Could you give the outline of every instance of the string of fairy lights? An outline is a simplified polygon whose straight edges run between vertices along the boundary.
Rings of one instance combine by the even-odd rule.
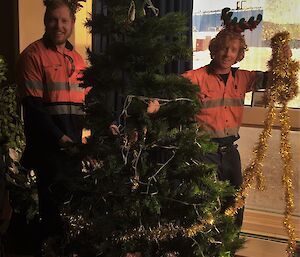
[[[142,96],[128,95],[125,100],[123,105],[123,109],[119,117],[119,124],[123,123],[123,126],[119,125],[116,134],[122,138],[121,152],[125,166],[128,162],[129,153],[133,150],[133,159],[131,162],[131,166],[134,171],[134,177],[131,178],[132,190],[136,190],[139,186],[139,183],[147,184],[147,190],[143,193],[148,194],[152,181],[156,182],[157,181],[156,177],[164,167],[166,167],[168,164],[174,157],[176,153],[176,146],[156,146],[158,147],[172,150],[172,155],[165,163],[161,165],[159,169],[152,175],[148,178],[148,182],[144,182],[140,181],[139,173],[137,169],[141,154],[144,148],[143,144],[145,143],[147,131],[147,127],[144,127],[142,133],[143,133],[142,140],[137,149],[132,149],[133,143],[137,142],[139,136],[137,131],[130,132],[134,135],[128,135],[128,133],[125,133],[126,129],[127,122],[127,118],[131,116],[128,114],[128,110],[134,98],[143,102],[148,106],[153,102],[157,103],[157,108],[154,108],[153,111],[148,109],[147,111],[151,113],[158,111],[159,107],[169,103],[181,101],[187,101],[191,102],[192,100],[188,98],[163,99],[161,98],[153,98]]]
[[[150,188],[153,183],[157,182],[157,176],[172,160],[176,154],[176,146],[171,146],[155,145],[158,147],[171,150],[172,154],[162,165],[147,178],[147,182],[141,181],[137,166],[143,150],[147,132],[147,128],[143,128],[143,140],[140,141],[138,147],[132,143],[132,141],[137,142],[138,138],[138,135],[132,136],[126,131],[127,119],[130,115],[128,110],[134,98],[143,102],[148,106],[155,101],[159,107],[153,109],[156,113],[160,107],[170,103],[181,101],[186,101],[191,102],[192,100],[188,98],[183,98],[167,99],[148,97],[133,95],[128,95],[125,100],[123,105],[123,109],[119,117],[119,122],[123,124],[118,126],[116,135],[122,138],[121,152],[125,166],[128,162],[129,153],[133,151],[133,158],[131,162],[131,166],[133,170],[134,175],[130,180],[132,184],[132,190],[137,190],[140,184],[146,185],[146,191],[140,193],[145,194],[154,194],[158,192],[150,192]],[[218,230],[215,225],[215,221],[213,215],[207,213],[206,217],[200,217],[197,211],[197,206],[193,206],[198,216],[198,221],[187,227],[180,226],[173,223],[163,224],[159,224],[154,227],[145,228],[142,224],[140,227],[129,230],[118,236],[116,236],[116,241],[129,241],[135,239],[143,238],[152,241],[162,241],[174,238],[180,235],[184,237],[193,238],[199,233],[208,233],[213,229]],[[192,206],[193,204],[180,201],[183,204]],[[171,201],[176,201],[176,199],[167,199]],[[196,160],[191,160],[194,165]],[[195,141],[195,145],[201,146]],[[200,161],[195,164],[201,165]],[[219,208],[221,208],[221,203],[219,203]]]

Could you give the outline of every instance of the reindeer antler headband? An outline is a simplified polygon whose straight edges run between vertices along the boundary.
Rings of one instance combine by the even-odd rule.
[[[223,25],[225,28],[225,29],[233,31],[237,33],[241,33],[248,29],[252,31],[253,30],[257,27],[257,26],[262,20],[262,15],[260,14],[258,14],[256,20],[252,15],[247,22],[245,19],[246,18],[241,18],[238,22],[238,18],[236,17],[235,16],[232,20],[231,18],[233,14],[234,13],[230,12],[230,8],[227,7],[222,9],[221,18],[222,21],[223,19]]]
[[[86,0],[63,0],[61,1],[67,4],[70,8],[71,12],[74,14],[78,11],[84,6],[79,2],[86,2]],[[57,0],[43,0],[45,6],[47,7]]]

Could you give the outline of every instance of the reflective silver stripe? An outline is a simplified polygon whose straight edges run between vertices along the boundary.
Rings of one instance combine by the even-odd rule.
[[[85,113],[83,109],[83,106],[65,105],[57,105],[53,106],[48,106],[46,107],[50,115],[59,115],[68,114],[81,115],[85,115]]]
[[[235,98],[233,99],[224,99],[224,105],[227,106],[244,106],[244,99],[242,98]]]
[[[39,81],[25,81],[25,86],[30,89],[41,90],[43,90],[43,83]]]
[[[77,91],[81,92],[85,90],[85,88],[79,86],[79,84],[73,84],[69,85],[66,83],[57,82],[55,83],[47,83],[47,90],[50,91],[68,90]]]
[[[231,136],[238,136],[239,127],[237,128],[225,128],[224,130],[216,131],[211,128],[209,128],[205,127],[206,132],[212,137],[210,138],[221,138]]]
[[[221,99],[211,100],[205,101],[201,103],[202,108],[212,108],[224,106],[243,106],[244,104],[244,99],[240,98],[237,98],[233,99]]]

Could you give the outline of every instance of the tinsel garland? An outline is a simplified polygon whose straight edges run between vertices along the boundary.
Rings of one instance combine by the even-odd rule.
[[[131,231],[127,231],[124,235],[120,236],[117,240],[126,242],[131,240],[136,239],[144,238],[150,241],[163,241],[169,239],[175,238],[179,236],[190,238],[195,237],[198,233],[205,232],[206,228],[208,231],[212,225],[213,227],[214,221],[213,217],[208,217],[207,219],[203,219],[187,228],[170,223],[151,228],[147,228],[143,227],[132,229]]]
[[[232,216],[241,208],[245,205],[245,199],[248,194],[247,190],[253,186],[256,179],[258,189],[264,189],[264,177],[262,173],[263,161],[265,157],[269,139],[276,116],[275,104],[279,104],[282,106],[279,115],[279,119],[281,126],[280,151],[281,157],[283,161],[283,174],[282,181],[285,192],[285,210],[284,225],[288,233],[289,239],[287,250],[288,254],[294,254],[296,247],[296,241],[294,225],[291,218],[294,207],[293,182],[293,172],[291,162],[291,146],[289,141],[290,119],[289,119],[287,103],[297,95],[298,86],[297,81],[297,74],[299,70],[299,63],[286,56],[284,52],[285,48],[290,40],[290,36],[288,32],[279,32],[271,39],[272,57],[268,64],[269,70],[269,77],[265,94],[265,98],[268,104],[268,110],[266,118],[264,122],[264,128],[259,137],[258,142],[253,150],[254,158],[250,165],[244,170],[244,181],[239,191],[237,192],[234,206],[227,209],[225,214]]]

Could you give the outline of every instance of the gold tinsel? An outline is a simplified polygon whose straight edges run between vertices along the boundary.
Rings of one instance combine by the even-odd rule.
[[[197,234],[205,231],[205,229],[209,230],[214,224],[214,219],[211,215],[206,219],[200,220],[189,227],[185,227],[173,224],[174,223],[169,223],[150,228],[146,228],[142,226],[131,230],[126,232],[124,235],[117,237],[117,241],[130,241],[130,240],[143,238],[152,241],[163,241],[177,237],[180,235],[181,236],[189,238],[195,237]]]
[[[87,230],[91,227],[91,223],[87,221],[85,217],[84,216],[79,214],[73,215],[69,215],[68,212],[64,211],[62,211],[61,214],[60,214],[64,221],[66,221],[69,227],[69,236],[72,238],[76,238],[83,230]]]
[[[288,254],[293,254],[296,248],[296,239],[294,225],[291,218],[294,207],[293,182],[293,172],[291,162],[291,146],[289,140],[289,136],[290,124],[288,112],[287,103],[297,95],[298,86],[297,83],[297,74],[299,70],[299,63],[286,56],[285,48],[290,40],[289,32],[279,32],[271,39],[272,57],[268,64],[269,70],[269,77],[265,94],[265,98],[268,104],[268,110],[266,118],[264,122],[264,128],[259,137],[258,142],[253,150],[254,158],[250,165],[244,170],[244,180],[240,190],[236,193],[235,205],[226,210],[227,215],[232,216],[241,208],[245,205],[245,197],[248,195],[247,190],[253,186],[255,180],[259,189],[264,189],[264,177],[262,173],[263,162],[268,145],[268,140],[271,135],[272,126],[274,123],[276,115],[275,104],[280,104],[282,107],[279,116],[281,127],[280,152],[283,163],[283,174],[282,181],[285,192],[285,214],[284,223],[289,239],[287,250]]]

